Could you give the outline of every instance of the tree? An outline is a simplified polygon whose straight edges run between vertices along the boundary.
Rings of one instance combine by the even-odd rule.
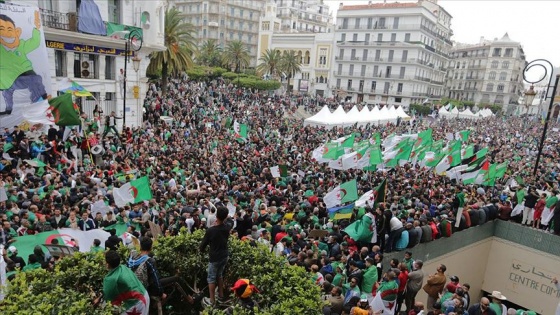
[[[206,41],[205,41],[199,49],[197,53],[196,59],[198,64],[212,67],[220,67],[222,63],[222,51],[221,47],[217,44],[215,40],[211,39]]]
[[[248,67],[250,62],[250,58],[249,51],[247,47],[243,42],[239,40],[235,40],[228,43],[223,54],[222,62],[230,68],[234,68],[236,73],[239,73],[242,68]]]
[[[272,78],[276,77],[282,58],[280,51],[275,49],[267,49],[262,55],[259,59],[260,63],[257,67],[257,72],[260,76],[270,74]]]
[[[162,95],[166,95],[168,74],[172,74],[176,75],[183,71],[185,71],[193,65],[193,53],[196,49],[194,33],[195,29],[191,24],[184,22],[185,16],[174,7],[166,11],[165,20],[165,36],[164,43],[167,50],[152,53],[150,63],[147,70],[148,73],[155,73],[161,68],[162,86]]]
[[[288,88],[290,92],[289,85],[290,79],[294,77],[298,72],[301,72],[301,60],[299,56],[292,50],[288,51],[284,51],[280,64],[280,70],[287,75],[288,84]]]

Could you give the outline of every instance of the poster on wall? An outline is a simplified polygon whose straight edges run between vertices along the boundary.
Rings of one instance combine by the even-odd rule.
[[[23,5],[6,4],[0,3],[0,94],[0,126],[11,127],[18,125],[27,126],[40,123],[45,124],[53,123],[47,99],[51,94],[51,83],[48,58],[40,12],[38,7]]]
[[[308,92],[309,82],[308,80],[300,80],[300,84],[299,91],[302,92]]]

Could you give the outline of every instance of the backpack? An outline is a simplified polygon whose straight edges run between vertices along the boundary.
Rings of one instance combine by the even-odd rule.
[[[144,256],[140,258],[140,259],[144,260],[135,268],[131,268],[138,279],[146,289],[147,289],[149,285],[148,264],[149,255],[145,255]]]

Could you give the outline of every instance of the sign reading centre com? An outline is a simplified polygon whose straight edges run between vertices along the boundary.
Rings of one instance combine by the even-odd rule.
[[[512,286],[509,288],[516,293],[519,286],[526,287],[548,295],[553,297],[560,298],[560,291],[555,288],[554,284],[552,284],[552,279],[554,279],[554,273],[535,266],[528,263],[515,260],[513,260],[509,275],[509,280]]]

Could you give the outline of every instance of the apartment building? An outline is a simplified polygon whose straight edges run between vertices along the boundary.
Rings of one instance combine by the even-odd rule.
[[[478,44],[463,44],[457,43],[450,53],[450,60],[446,80],[447,97],[462,100],[471,101],[478,105],[493,104],[502,105],[505,113],[513,113],[517,111],[519,100],[523,95],[524,90],[523,79],[523,70],[526,65],[525,55],[522,45],[518,42],[511,40],[507,33],[503,37],[492,40],[481,39]]]
[[[91,118],[94,105],[98,104],[106,115],[113,111],[119,116],[126,116],[126,126],[138,126],[142,124],[142,116],[143,101],[147,86],[145,73],[149,63],[148,55],[152,52],[164,50],[164,35],[165,1],[159,0],[149,1],[131,0],[127,1],[113,0],[95,1],[107,32],[97,35],[87,34],[80,31],[80,18],[89,21],[98,17],[87,15],[92,14],[91,10],[80,10],[80,1],[54,0],[25,0],[16,2],[17,4],[38,6],[44,31],[51,75],[52,91],[58,91],[58,82],[66,78],[73,80],[84,87],[94,95],[95,99],[90,97],[82,97],[75,100]],[[116,32],[134,31],[139,33],[143,41],[141,49],[136,52],[129,51],[129,62],[127,66],[127,85],[125,86],[120,70],[125,67],[125,40],[110,36]],[[134,70],[132,57],[139,60],[138,71]],[[126,97],[126,109],[122,102]]]
[[[325,4],[323,0],[272,0],[277,6],[277,15],[281,20],[281,32],[298,33],[329,33],[333,26],[333,18],[329,11],[329,6]]]
[[[394,105],[407,107],[412,104],[438,99],[444,96],[444,83],[449,55],[452,44],[451,15],[434,0],[420,0],[413,3],[372,3],[361,5],[342,5],[338,8],[335,34],[336,50],[333,87],[338,98],[355,102],[384,105]]]
[[[281,52],[289,50],[294,50],[301,61],[301,72],[295,74],[290,83],[293,87],[293,93],[317,95],[328,97],[332,96],[332,91],[330,87],[330,82],[332,79],[332,69],[334,62],[334,32],[323,33],[305,32],[282,32],[281,29],[282,18],[277,13],[280,8],[272,2],[268,2],[266,5],[265,13],[260,22],[259,42],[258,45],[259,56],[263,55],[267,49],[275,49]]]
[[[255,67],[258,57],[257,51],[259,28],[259,19],[265,7],[266,0],[248,0],[238,1],[216,0],[173,0],[169,3],[186,15],[186,22],[191,23],[197,31],[196,37],[200,45],[208,40],[215,40],[221,47],[225,47],[229,41],[240,40],[247,45],[251,58],[250,67]]]

